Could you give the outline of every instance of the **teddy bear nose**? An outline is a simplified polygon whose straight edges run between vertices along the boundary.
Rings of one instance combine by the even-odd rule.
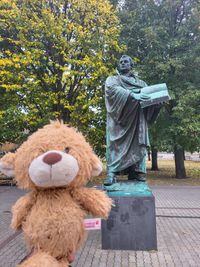
[[[52,165],[58,162],[62,159],[62,157],[59,153],[53,152],[49,152],[51,153],[46,154],[43,159],[44,162],[49,165]]]

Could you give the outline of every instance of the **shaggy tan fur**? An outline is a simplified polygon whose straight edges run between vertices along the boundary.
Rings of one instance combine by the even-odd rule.
[[[39,252],[34,255],[21,264],[16,266],[19,267],[67,267],[68,265],[66,261],[66,264],[62,266],[56,259],[46,253],[40,252]]]
[[[46,126],[35,133],[16,151],[15,156],[12,154],[7,155],[0,161],[14,167],[15,176],[19,187],[29,189],[32,191],[18,200],[12,209],[13,216],[11,225],[13,229],[23,229],[27,243],[36,251],[33,255],[20,265],[20,267],[58,267],[67,267],[69,258],[79,247],[84,238],[85,234],[84,225],[83,221],[86,214],[88,212],[96,216],[107,217],[111,208],[111,199],[107,197],[105,193],[95,189],[83,187],[96,171],[101,163],[81,134],[74,129],[70,128],[59,122],[55,122]],[[31,180],[28,173],[29,166],[34,159],[48,150],[58,150],[62,151],[66,148],[69,148],[69,153],[77,160],[79,167],[79,172],[73,181],[67,186],[60,188],[38,188]]]

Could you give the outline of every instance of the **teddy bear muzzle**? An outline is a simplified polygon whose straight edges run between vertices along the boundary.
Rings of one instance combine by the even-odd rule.
[[[71,155],[65,153],[61,151],[51,150],[39,156],[32,161],[29,167],[29,174],[30,178],[32,181],[36,186],[48,188],[49,187],[56,187],[65,186],[69,184],[76,176],[78,174],[79,168],[77,160]]]

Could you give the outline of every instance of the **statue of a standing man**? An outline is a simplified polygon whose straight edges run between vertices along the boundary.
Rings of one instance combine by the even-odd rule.
[[[105,88],[105,98],[107,113],[107,150],[106,154],[107,160],[107,177],[103,185],[110,185],[116,181],[116,174],[128,174],[128,180],[132,180],[145,181],[146,167],[146,160],[147,148],[149,145],[148,128],[148,124],[153,123],[157,117],[161,105],[156,104],[143,108],[141,106],[141,102],[149,100],[150,96],[141,91],[141,88],[147,87],[147,84],[136,76],[133,71],[133,61],[129,56],[123,55],[119,62],[119,73],[115,76],[111,76],[107,78]]]

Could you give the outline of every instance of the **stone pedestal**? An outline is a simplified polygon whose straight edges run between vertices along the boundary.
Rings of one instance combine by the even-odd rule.
[[[154,197],[151,192],[146,183],[136,182],[127,182],[125,183],[118,183],[114,185],[107,187],[106,188],[108,194],[113,200],[115,206],[113,206],[110,214],[108,219],[102,221],[102,249],[127,250],[157,250],[156,222],[155,215],[155,201]]]

